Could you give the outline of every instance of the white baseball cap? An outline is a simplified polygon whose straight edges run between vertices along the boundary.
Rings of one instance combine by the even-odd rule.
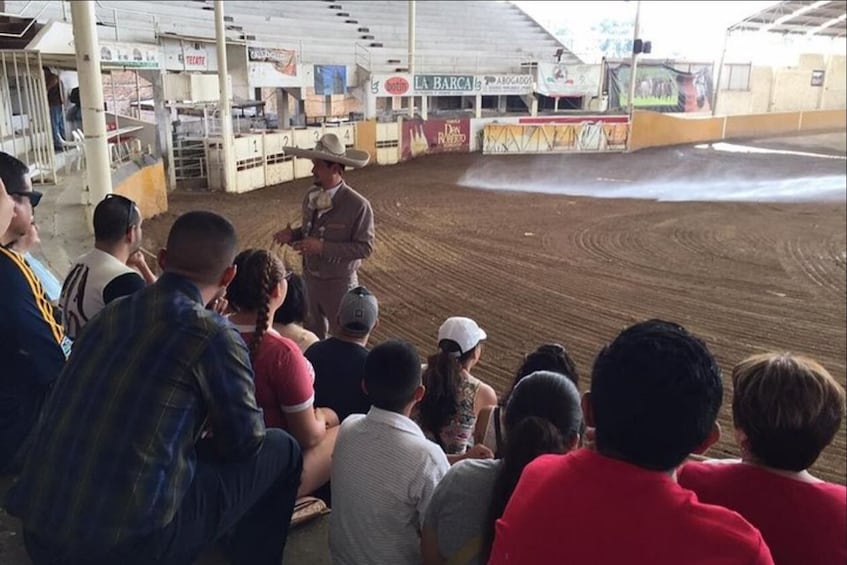
[[[481,341],[487,338],[487,334],[478,325],[474,320],[466,317],[450,317],[440,326],[438,334],[438,342],[445,339],[453,341],[459,345],[460,349],[460,355],[463,355],[475,347]]]

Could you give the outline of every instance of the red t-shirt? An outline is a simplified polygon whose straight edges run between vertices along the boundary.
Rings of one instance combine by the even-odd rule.
[[[305,358],[297,345],[291,340],[282,336],[274,330],[270,329],[264,334],[256,357],[253,361],[253,368],[255,375],[255,392],[257,403],[264,413],[264,419],[266,427],[288,429],[285,415],[302,411],[311,408],[314,402],[314,371],[309,361]],[[253,339],[253,331],[247,331],[242,327],[237,327],[248,346]]]
[[[580,449],[566,455],[542,455],[526,467],[501,519],[497,520],[495,540],[489,565],[530,564],[616,565],[627,563],[658,565],[773,565],[772,558],[758,531],[736,513],[720,507],[700,503],[692,492],[682,488],[666,473],[655,472],[603,456],[589,449]]]
[[[726,507],[738,512],[760,530],[773,555],[775,562],[781,565],[845,565],[847,561],[847,487],[829,483],[809,483],[796,480],[744,463],[711,463],[691,462],[680,468],[678,478],[681,485],[694,491],[701,501]]]

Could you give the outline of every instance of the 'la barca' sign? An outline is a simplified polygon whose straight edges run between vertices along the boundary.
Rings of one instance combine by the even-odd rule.
[[[450,92],[473,92],[480,89],[480,84],[475,82],[475,77],[472,75],[414,75],[414,90],[417,92],[433,92],[437,93]]]

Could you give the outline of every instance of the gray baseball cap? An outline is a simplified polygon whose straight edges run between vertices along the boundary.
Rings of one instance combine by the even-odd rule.
[[[339,309],[338,316],[339,324],[346,333],[353,336],[364,336],[372,331],[377,322],[378,316],[378,303],[374,295],[365,286],[358,286],[348,291],[342,299]]]

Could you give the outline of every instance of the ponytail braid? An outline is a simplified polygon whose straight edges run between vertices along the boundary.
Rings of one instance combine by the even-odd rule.
[[[237,268],[236,275],[227,290],[227,300],[239,312],[256,312],[256,323],[254,335],[249,345],[250,360],[254,360],[259,350],[263,336],[266,332],[270,314],[270,306],[271,294],[275,286],[283,280],[285,273],[282,262],[266,250],[260,249],[249,249],[239,253],[234,262]]]
[[[255,361],[263,337],[267,329],[269,319],[270,299],[270,295],[273,289],[280,281],[274,280],[274,276],[276,269],[273,258],[268,254],[261,273],[260,278],[258,291],[259,295],[255,331],[250,346],[250,354],[251,360]]]

